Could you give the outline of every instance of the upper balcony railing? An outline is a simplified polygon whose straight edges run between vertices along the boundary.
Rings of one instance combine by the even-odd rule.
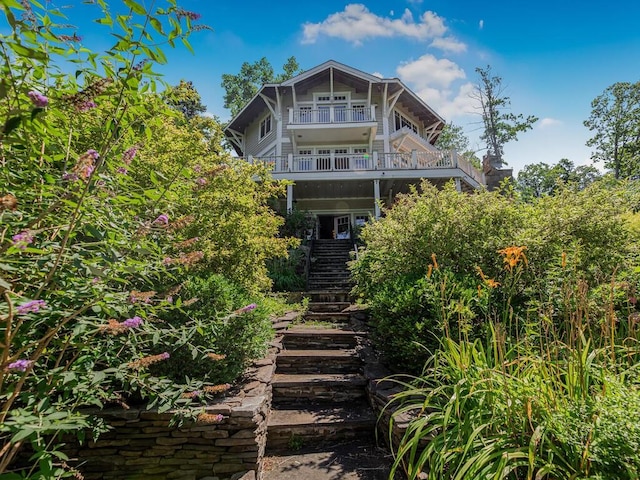
[[[375,105],[368,107],[357,107],[349,108],[337,106],[332,106],[322,107],[315,109],[308,108],[294,109],[289,109],[289,124],[298,125],[327,124],[345,124],[371,122],[375,122]]]
[[[331,172],[329,171],[350,172],[377,170],[424,170],[450,168],[458,168],[480,184],[484,184],[483,174],[478,170],[467,160],[458,156],[455,151],[439,151],[421,151],[386,153],[379,153],[375,151],[371,153],[343,154],[334,153],[326,155],[297,155],[261,157],[248,157],[247,160],[252,163],[264,163],[273,167],[273,172],[278,173]]]

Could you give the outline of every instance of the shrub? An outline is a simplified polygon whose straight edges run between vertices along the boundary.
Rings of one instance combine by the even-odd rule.
[[[193,277],[184,283],[182,295],[188,301],[164,319],[170,327],[188,332],[179,342],[170,337],[159,341],[163,349],[170,352],[171,356],[167,361],[157,365],[154,371],[160,375],[166,375],[178,383],[186,383],[188,377],[195,378],[214,384],[230,383],[238,378],[250,361],[261,357],[266,351],[268,342],[274,336],[269,315],[269,310],[260,304],[260,300],[252,296],[245,290],[216,273],[207,277]],[[254,305],[257,300],[258,306],[246,312],[232,314],[228,312],[237,311],[248,305]]]

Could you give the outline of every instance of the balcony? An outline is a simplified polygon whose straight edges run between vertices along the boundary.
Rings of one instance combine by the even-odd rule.
[[[319,180],[361,178],[464,178],[466,182],[474,188],[484,185],[484,175],[466,160],[458,156],[455,151],[443,151],[435,150],[426,152],[422,151],[415,151],[404,153],[379,153],[375,151],[371,153],[318,155],[301,155],[275,156],[263,158],[249,157],[245,159],[251,163],[264,163],[272,167],[275,178],[285,178],[293,180]]]
[[[289,109],[289,115],[287,127],[298,145],[320,142],[326,138],[327,129],[331,129],[332,140],[339,142],[355,141],[359,143],[368,142],[370,138],[376,134],[377,126],[375,115],[375,106],[366,107],[358,107],[348,108],[341,106],[327,106],[314,109],[308,108]]]

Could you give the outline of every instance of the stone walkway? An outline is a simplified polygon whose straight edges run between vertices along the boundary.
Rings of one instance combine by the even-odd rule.
[[[300,451],[292,454],[265,457],[263,462],[264,480],[388,480],[389,470],[393,460],[388,450],[376,447],[374,442],[360,441],[354,441],[349,443],[327,444],[321,449],[316,448],[312,451]]]

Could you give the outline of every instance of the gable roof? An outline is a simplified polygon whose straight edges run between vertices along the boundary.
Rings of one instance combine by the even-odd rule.
[[[297,91],[305,91],[317,85],[326,81],[328,75],[333,75],[334,80],[349,85],[357,91],[361,89],[366,91],[370,84],[377,86],[380,91],[387,87],[388,94],[392,95],[401,90],[398,100],[426,125],[430,125],[439,122],[444,126],[445,120],[430,107],[416,94],[412,91],[398,78],[381,78],[333,60],[329,60],[317,66],[279,84],[265,84],[261,88],[244,107],[228,124],[225,128],[241,132],[261,114],[266,108],[265,102],[261,95],[276,101],[276,90],[280,88],[295,87]]]

